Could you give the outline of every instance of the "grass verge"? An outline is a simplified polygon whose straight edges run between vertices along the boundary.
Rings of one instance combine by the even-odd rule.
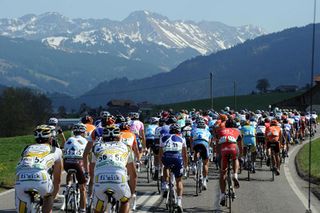
[[[311,173],[312,181],[317,184],[320,184],[320,151],[319,153],[320,147],[320,138],[319,138],[312,142],[311,161]],[[305,144],[300,150],[297,155],[296,159],[296,163],[299,171],[304,176],[308,177],[309,161],[309,144]]]

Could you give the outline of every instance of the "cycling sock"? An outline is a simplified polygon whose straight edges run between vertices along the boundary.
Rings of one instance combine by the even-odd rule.
[[[235,173],[233,175],[235,179],[238,179],[238,175],[239,174]]]

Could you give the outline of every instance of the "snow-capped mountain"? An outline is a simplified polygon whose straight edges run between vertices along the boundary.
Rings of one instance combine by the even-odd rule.
[[[201,22],[183,21],[179,20],[173,21],[161,15],[146,11],[137,11],[132,13],[122,21],[114,21],[107,19],[71,19],[56,13],[46,13],[39,15],[26,15],[16,19],[0,19],[0,35],[11,37],[21,37],[27,39],[40,40],[49,47],[66,51],[75,52],[104,53],[149,63],[156,65],[164,70],[170,70],[183,61],[197,55],[206,55],[221,50],[229,48],[248,39],[252,39],[265,33],[261,28],[249,25],[237,27],[233,27],[217,22],[211,22],[205,21]]]

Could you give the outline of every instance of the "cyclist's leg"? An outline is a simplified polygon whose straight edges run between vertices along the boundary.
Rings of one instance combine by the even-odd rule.
[[[129,200],[130,200],[131,195],[130,188],[128,184],[122,185],[124,184],[111,184],[113,185],[112,188],[114,190],[114,194],[113,196],[116,200],[121,202],[120,209],[119,213],[125,213],[129,212],[130,204]]]
[[[277,173],[280,174],[280,158],[279,154],[280,150],[280,142],[276,142],[277,144],[274,151],[275,155],[276,165],[277,169]]]

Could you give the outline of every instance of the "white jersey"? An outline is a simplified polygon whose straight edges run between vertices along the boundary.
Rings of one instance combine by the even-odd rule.
[[[82,159],[85,148],[88,142],[87,139],[86,139],[80,135],[76,135],[78,136],[71,137],[65,142],[64,149],[64,153],[63,151],[64,156],[62,157],[70,159],[71,158],[75,158]]]
[[[48,172],[53,166],[55,162],[57,162],[61,161],[62,153],[61,149],[60,148],[52,147],[51,145],[47,144],[34,144],[27,147],[22,154],[22,157],[20,161],[17,166],[17,172],[24,171],[22,170],[36,171],[43,170]],[[21,180],[20,176],[18,179]]]
[[[258,125],[256,128],[256,133],[259,134],[263,134],[264,136],[266,129],[265,125]]]
[[[122,142],[107,142],[99,141],[94,145],[93,150],[93,162],[96,162],[95,171],[95,179],[97,183],[107,182],[122,183],[126,182],[127,178],[127,173],[126,164],[133,162],[134,157],[131,148]]]
[[[184,138],[180,136],[173,134],[171,135],[167,135],[163,136],[160,140],[160,146],[163,150],[164,153],[169,151],[172,152],[177,152],[182,153],[182,150],[185,146],[186,148],[186,142]]]

